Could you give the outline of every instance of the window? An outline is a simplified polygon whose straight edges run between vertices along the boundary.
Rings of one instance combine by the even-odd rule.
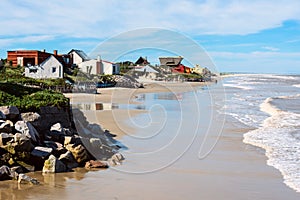
[[[56,67],[52,67],[52,73],[55,73],[56,71]]]
[[[37,71],[37,69],[35,68],[30,68],[29,71],[29,73],[36,73]]]

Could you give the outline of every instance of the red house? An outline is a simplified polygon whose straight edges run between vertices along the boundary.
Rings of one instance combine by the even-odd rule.
[[[191,72],[190,68],[182,64],[177,65],[176,67],[172,68],[172,72],[179,73],[189,73],[187,74],[191,73]]]
[[[56,57],[58,60],[66,65],[71,65],[69,55],[58,55],[56,50],[53,51],[53,54],[49,53],[44,50],[43,51],[33,50],[16,50],[14,51],[7,51],[7,61],[10,62],[11,60],[13,68],[14,67],[17,67],[18,65],[23,66],[32,66],[41,64],[43,62],[52,55]]]

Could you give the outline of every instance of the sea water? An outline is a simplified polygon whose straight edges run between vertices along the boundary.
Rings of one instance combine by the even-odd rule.
[[[249,74],[245,75],[234,76],[224,79],[223,85],[225,89],[227,96],[226,102],[223,111],[228,115],[230,115],[254,130],[252,130],[244,134],[244,143],[260,147],[264,149],[268,159],[267,164],[274,167],[280,171],[283,176],[285,184],[300,193],[300,76],[294,75],[271,75]]]

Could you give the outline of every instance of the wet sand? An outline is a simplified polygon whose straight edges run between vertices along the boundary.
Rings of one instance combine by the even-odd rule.
[[[198,157],[200,145],[203,140],[202,134],[197,136],[188,150],[177,160],[172,164],[155,172],[143,173],[126,173],[128,169],[139,169],[146,165],[158,166],[167,158],[163,155],[155,157],[149,157],[145,154],[144,158],[137,159],[129,153],[123,165],[105,170],[87,171],[82,169],[69,173],[43,175],[39,172],[28,174],[42,181],[40,186],[23,185],[19,186],[16,182],[10,181],[0,182],[0,199],[52,199],[56,198],[65,199],[160,199],[166,200],[171,199],[270,199],[299,199],[300,195],[282,183],[282,177],[278,171],[266,165],[266,159],[263,150],[243,143],[243,134],[249,130],[230,117],[226,117],[225,123],[220,138],[216,127],[211,129],[207,139],[207,143],[213,143],[219,137],[218,143],[208,156],[202,159]],[[129,142],[126,132],[134,131],[139,132],[128,125],[128,115],[135,117],[143,116],[146,111],[136,110],[131,110],[129,114],[125,111],[117,110],[118,123],[122,123],[121,127],[127,127],[127,130],[120,130],[116,124],[113,112],[105,109],[105,111],[95,112],[88,111],[87,116],[95,123],[99,122],[104,127],[119,135],[120,140],[124,143]],[[146,92],[161,92],[167,90],[153,88],[151,89],[134,90],[121,89],[122,93],[118,93],[119,101],[115,98],[115,103],[125,103],[134,99],[135,95]],[[105,89],[98,95],[74,95],[73,100],[83,102],[96,99],[97,102],[111,103],[112,90]],[[222,115],[213,120],[216,124],[221,123]],[[176,152],[172,153],[168,152],[169,157],[175,156]],[[204,115],[203,126],[207,125]],[[183,136],[179,142],[186,142]],[[135,148],[134,144],[128,148]],[[192,132],[192,128],[186,131]],[[197,86],[192,88],[197,89]]]

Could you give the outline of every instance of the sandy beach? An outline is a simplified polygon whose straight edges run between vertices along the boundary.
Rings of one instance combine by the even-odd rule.
[[[41,186],[19,186],[13,181],[8,188],[6,182],[0,182],[1,191],[0,199],[51,199],[55,198],[68,199],[160,199],[238,199],[299,199],[300,195],[288,187],[283,183],[281,173],[274,168],[266,165],[266,157],[262,149],[243,143],[243,133],[250,131],[248,127],[242,125],[237,121],[229,117],[221,116],[213,119],[215,123],[221,123],[225,117],[225,123],[220,136],[217,127],[211,127],[210,133],[206,139],[208,144],[213,143],[218,138],[216,146],[206,157],[199,159],[199,148],[204,136],[196,136],[190,148],[177,160],[170,165],[154,172],[144,173],[129,173],[125,170],[144,169],[144,165],[157,167],[166,160],[164,152],[160,156],[152,157],[136,157],[132,151],[143,151],[143,145],[132,143],[128,134],[141,134],[141,128],[134,127],[127,122],[131,118],[145,117],[147,110],[129,109],[109,109],[98,111],[92,109],[83,111],[91,123],[99,123],[103,129],[107,129],[118,135],[118,139],[129,148],[129,153],[124,152],[126,159],[122,166],[98,171],[88,171],[81,169],[74,172],[48,175],[43,175],[39,172],[29,174],[40,180]],[[140,103],[134,100],[140,95],[146,93],[158,93],[165,92],[184,93],[185,91],[196,92],[202,88],[203,84],[194,83],[188,85],[180,83],[172,84],[149,84],[143,89],[100,89],[98,94],[67,94],[71,99],[72,104],[101,102],[102,103],[129,104],[137,105]],[[174,145],[189,143],[188,135],[179,137]],[[203,121],[200,130],[208,125],[204,112]],[[166,150],[169,157],[175,157],[177,152]],[[211,105],[203,103],[203,110],[208,110]],[[193,124],[188,131],[192,132]],[[144,145],[146,149],[150,147]],[[207,95],[204,91],[203,96]]]

